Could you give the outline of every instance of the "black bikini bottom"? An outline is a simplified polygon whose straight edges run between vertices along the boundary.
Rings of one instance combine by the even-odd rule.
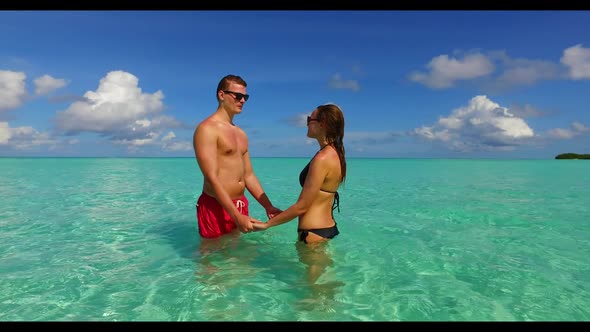
[[[335,225],[327,228],[309,229],[298,229],[298,231],[299,235],[298,240],[307,243],[306,238],[310,232],[324,238],[331,239],[338,235],[339,231],[336,224]]]

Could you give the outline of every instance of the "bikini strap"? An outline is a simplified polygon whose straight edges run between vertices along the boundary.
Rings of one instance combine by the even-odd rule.
[[[307,244],[307,243],[306,239],[309,233],[307,230],[301,230],[301,234],[299,236],[299,241],[301,241]]]
[[[339,202],[339,193],[337,192],[335,192],[334,200],[333,202],[332,211],[333,211],[337,208],[339,213],[340,213]]]

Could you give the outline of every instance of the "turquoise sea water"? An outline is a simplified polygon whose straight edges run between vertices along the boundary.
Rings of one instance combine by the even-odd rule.
[[[194,205],[202,189],[202,177],[194,158],[149,159],[69,158],[0,158],[0,321],[301,321],[590,321],[590,162],[577,160],[473,160],[349,159],[347,181],[340,190],[341,212],[335,214],[341,234],[325,246],[312,249],[295,245],[297,220],[267,231],[202,242],[197,233]],[[308,158],[262,158],[253,160],[254,169],[275,206],[285,209],[296,200],[300,190],[298,175]],[[263,219],[264,211],[249,195],[251,216]]]

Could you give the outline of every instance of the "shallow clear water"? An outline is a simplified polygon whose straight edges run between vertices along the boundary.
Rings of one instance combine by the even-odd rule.
[[[200,242],[195,219],[195,203],[202,189],[202,177],[194,158],[147,159],[69,158],[0,158],[0,321],[104,320],[109,321],[299,321],[514,321],[535,320],[581,321],[590,319],[590,162],[577,160],[473,160],[349,159],[347,181],[340,190],[341,212],[335,214],[341,234],[325,246],[313,249],[295,245],[297,220],[267,231]],[[284,210],[299,196],[298,175],[309,159],[301,158],[261,158],[252,160],[256,172],[273,203]],[[251,215],[264,221],[264,209],[249,195]]]

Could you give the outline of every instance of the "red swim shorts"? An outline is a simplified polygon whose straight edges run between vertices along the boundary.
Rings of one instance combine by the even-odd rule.
[[[198,223],[199,233],[203,238],[215,238],[233,231],[237,226],[230,216],[215,198],[203,192],[197,201],[196,210],[196,215]],[[234,203],[242,215],[249,215],[248,206],[248,200],[244,194],[241,198],[233,200]]]

